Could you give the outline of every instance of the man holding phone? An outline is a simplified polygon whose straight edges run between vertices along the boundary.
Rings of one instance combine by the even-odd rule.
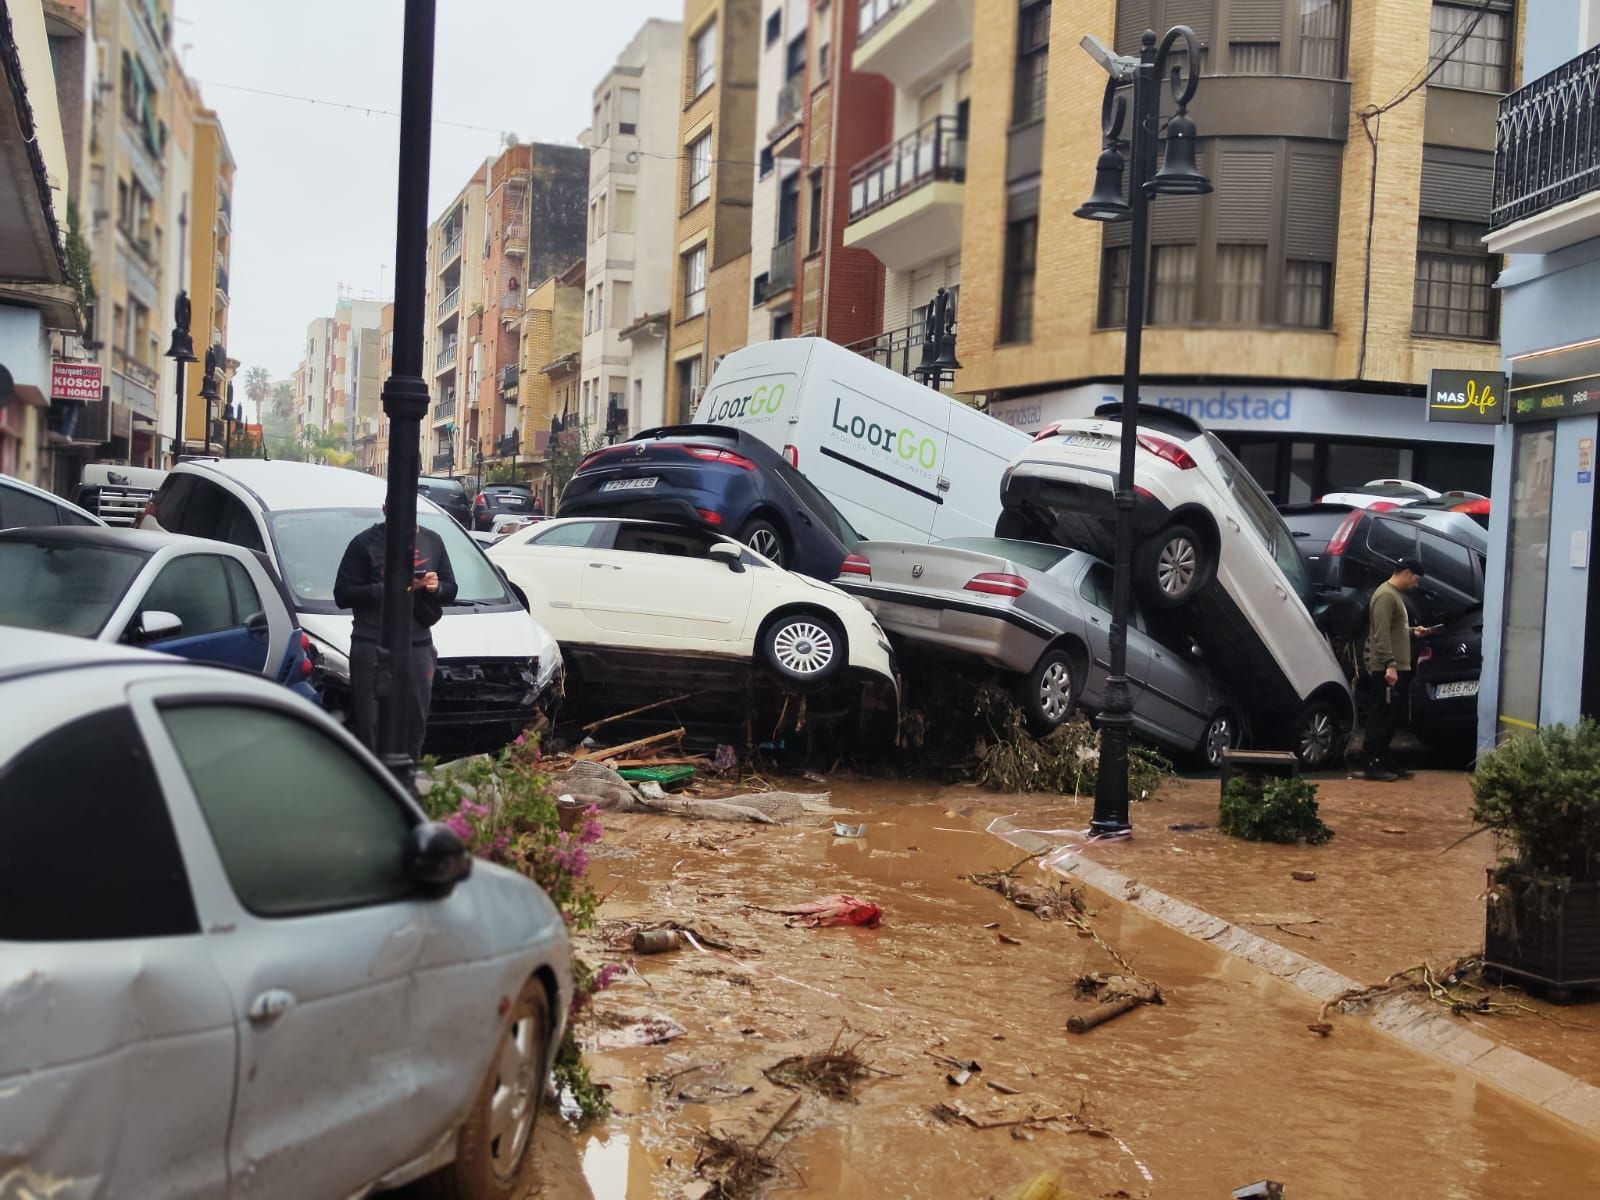
[[[386,524],[381,520],[350,540],[339,566],[334,587],[335,604],[351,610],[354,619],[350,660],[352,696],[352,732],[368,747],[378,753],[378,667],[381,633]],[[420,757],[431,701],[431,689],[437,661],[430,630],[442,618],[444,606],[456,599],[457,583],[441,536],[419,524],[416,530],[412,580],[411,693],[400,705],[403,740],[413,759]]]
[[[1388,782],[1411,777],[1412,772],[1392,766],[1388,760],[1391,743],[1401,718],[1409,686],[1412,637],[1431,632],[1432,627],[1411,626],[1404,595],[1416,588],[1423,574],[1419,563],[1411,559],[1399,559],[1390,578],[1376,588],[1370,602],[1366,659],[1368,690],[1368,707],[1365,735],[1365,780]]]

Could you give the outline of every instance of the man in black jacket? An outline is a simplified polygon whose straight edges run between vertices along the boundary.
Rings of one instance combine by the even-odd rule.
[[[378,713],[377,672],[381,633],[386,527],[382,520],[353,538],[344,552],[335,580],[334,601],[339,607],[352,609],[354,620],[350,658],[353,732],[368,748],[378,751]],[[403,743],[415,760],[420,754],[431,702],[431,688],[437,662],[430,629],[442,618],[443,608],[457,597],[457,581],[440,535],[419,525],[416,531],[412,582],[408,588],[413,598],[411,639],[412,669],[410,696],[401,698],[400,715]]]

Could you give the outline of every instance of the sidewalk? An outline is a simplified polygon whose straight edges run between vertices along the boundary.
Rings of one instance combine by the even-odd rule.
[[[1496,855],[1488,834],[1451,846],[1470,831],[1468,776],[1457,772],[1421,772],[1411,781],[1383,785],[1342,778],[1318,779],[1321,816],[1337,833],[1325,847],[1250,844],[1214,831],[1220,784],[1214,779],[1173,779],[1156,798],[1132,806],[1133,839],[1094,845],[1060,867],[1176,925],[1197,924],[1192,932],[1288,977],[1293,972],[1275,946],[1365,985],[1425,961],[1442,967],[1483,945],[1485,869]],[[1523,1087],[1489,1076],[1520,1094],[1581,1099],[1579,1110],[1562,1114],[1600,1134],[1600,1094],[1572,1083],[1600,1084],[1600,1003],[1559,1008],[1514,991],[1503,998],[1527,1004],[1536,1012],[1504,1016],[1452,1016],[1440,1005],[1422,1007],[1488,1042],[1462,1041],[1454,1050],[1458,1058],[1471,1046],[1479,1059],[1499,1045],[1521,1052],[1538,1063],[1501,1055],[1524,1073],[1542,1076],[1537,1086]],[[1086,827],[1093,800],[968,792],[978,808],[1003,818],[993,829],[1023,847],[1074,841],[1060,831]],[[1405,1041],[1436,1043],[1452,1031],[1436,1024],[1425,1038],[1420,1024]],[[1199,915],[1219,918],[1271,945],[1249,945],[1253,938],[1223,932],[1221,922],[1195,922]],[[1316,872],[1314,882],[1295,881],[1294,872]]]

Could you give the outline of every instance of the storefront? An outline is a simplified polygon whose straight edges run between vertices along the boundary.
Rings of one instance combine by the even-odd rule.
[[[1490,493],[1495,429],[1483,424],[1429,420],[1429,399],[1420,395],[1391,395],[1288,386],[1151,381],[1142,389],[1141,402],[1184,412],[1217,434],[1279,504],[1310,502],[1325,493],[1383,477],[1413,480],[1436,489]],[[1090,416],[1099,405],[1121,401],[1121,382],[1103,382],[994,401],[986,411],[1016,428],[1032,433],[1053,421]]]

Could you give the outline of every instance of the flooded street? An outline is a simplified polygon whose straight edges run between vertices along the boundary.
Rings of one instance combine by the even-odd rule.
[[[1090,891],[1093,928],[1167,995],[1165,1005],[1140,1009],[1080,1036],[1064,1030],[1079,974],[1118,969],[1095,941],[1063,921],[1044,921],[959,876],[1014,866],[1022,854],[983,829],[1004,798],[966,790],[873,783],[836,786],[832,800],[869,826],[861,839],[835,838],[829,829],[768,827],[638,816],[611,818],[595,867],[606,935],[665,920],[690,925],[737,948],[734,954],[696,947],[645,957],[592,942],[582,949],[593,963],[632,959],[638,966],[597,999],[593,1077],[612,1088],[613,1116],[579,1136],[574,1163],[552,1163],[544,1195],[588,1194],[600,1200],[707,1194],[693,1170],[702,1129],[759,1143],[799,1095],[801,1105],[765,1144],[780,1168],[769,1192],[820,1197],[1005,1195],[1042,1170],[1057,1169],[1074,1197],[1216,1197],[1263,1177],[1284,1182],[1292,1199],[1410,1194],[1456,1198],[1600,1195],[1600,1145],[1552,1117],[1385,1038],[1359,1019],[1336,1017],[1333,1037],[1312,1035],[1318,1005],[1287,985]],[[873,1070],[849,1101],[781,1088],[761,1073],[787,1056],[827,1049],[852,1044]],[[789,928],[774,911],[842,891],[883,907],[881,928]],[[627,1046],[646,1016],[658,1035],[674,1021],[684,1032],[660,1044]],[[976,1060],[982,1068],[957,1088],[949,1060]],[[934,1116],[939,1104],[957,1108],[984,1129]],[[1030,863],[1017,872],[1024,883],[1053,884]],[[1027,1116],[1059,1118],[1024,1127]]]

